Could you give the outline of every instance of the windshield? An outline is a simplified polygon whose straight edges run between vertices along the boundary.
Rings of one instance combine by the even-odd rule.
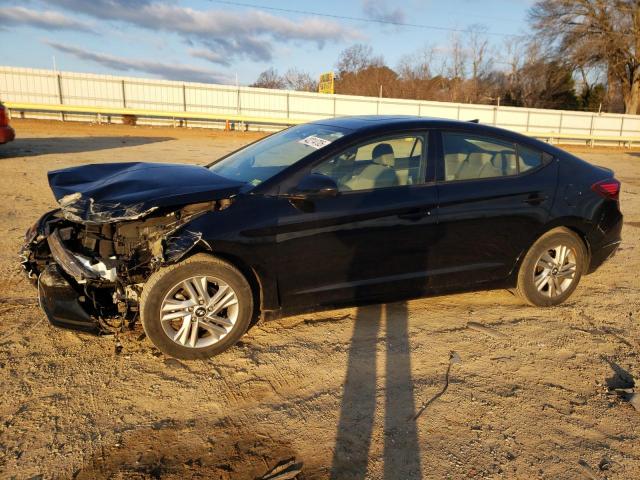
[[[223,159],[208,168],[212,171],[221,176],[256,186],[315,151],[328,145],[346,134],[347,130],[331,126],[312,124],[307,124],[293,127],[272,135],[245,148]]]

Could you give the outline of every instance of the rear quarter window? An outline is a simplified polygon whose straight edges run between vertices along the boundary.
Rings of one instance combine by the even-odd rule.
[[[517,145],[518,156],[518,160],[519,172],[522,173],[537,168],[543,164],[543,152],[521,145]]]

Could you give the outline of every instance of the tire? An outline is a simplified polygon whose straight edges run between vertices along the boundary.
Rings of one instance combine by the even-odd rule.
[[[575,233],[561,226],[545,233],[530,248],[520,266],[518,274],[516,292],[524,301],[534,306],[546,307],[561,304],[574,292],[587,265],[587,251],[584,243]],[[563,246],[567,250],[562,250]]]
[[[184,360],[205,359],[221,353],[235,344],[247,330],[253,317],[254,307],[252,290],[246,278],[231,264],[207,254],[197,254],[179,263],[163,268],[152,274],[143,288],[140,303],[142,325],[147,336],[158,349],[169,356]]]

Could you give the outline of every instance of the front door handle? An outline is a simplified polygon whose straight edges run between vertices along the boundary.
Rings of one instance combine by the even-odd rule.
[[[413,209],[403,213],[398,214],[398,218],[405,220],[417,221],[427,216],[431,216],[431,211],[427,209]]]

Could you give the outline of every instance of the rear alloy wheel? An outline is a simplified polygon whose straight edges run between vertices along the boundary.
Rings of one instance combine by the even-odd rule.
[[[527,302],[536,306],[550,306],[557,305],[565,301],[573,292],[577,286],[584,270],[586,263],[586,249],[581,239],[573,232],[564,228],[558,228],[548,232],[535,242],[525,257],[519,269],[517,292]]]
[[[160,350],[168,355],[182,359],[198,359],[207,358],[222,352],[233,345],[247,330],[253,315],[253,297],[249,284],[241,273],[233,266],[221,260],[205,254],[198,254],[178,264],[161,269],[150,277],[143,290],[141,301],[142,323],[147,336]]]

